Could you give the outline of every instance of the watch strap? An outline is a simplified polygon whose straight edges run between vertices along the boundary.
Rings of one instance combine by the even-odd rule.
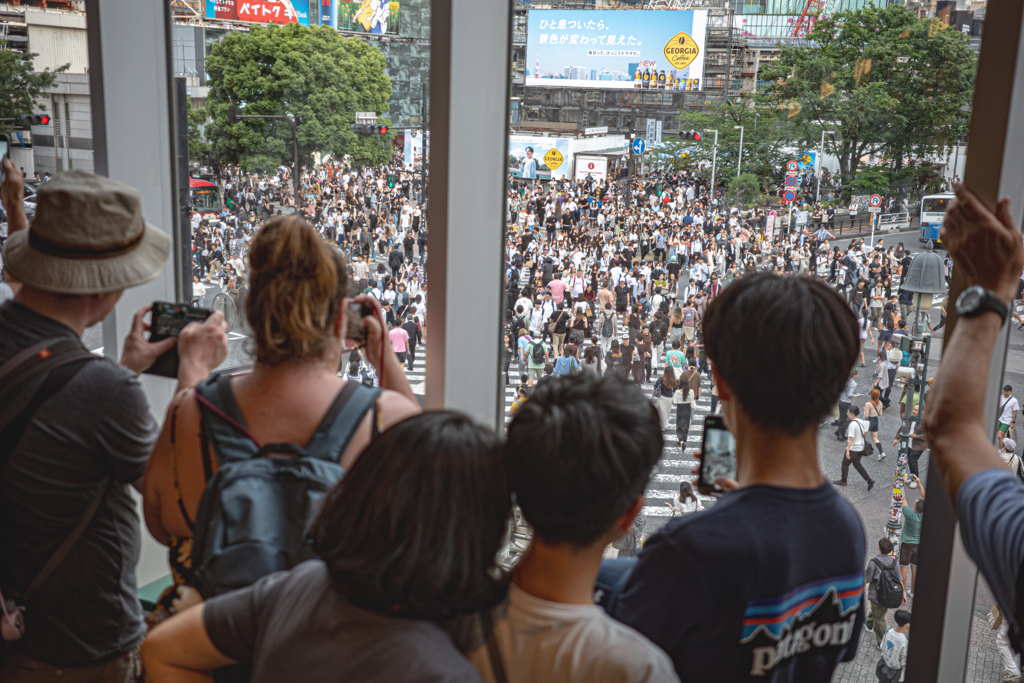
[[[988,289],[984,289],[984,296],[977,306],[972,310],[961,313],[963,317],[970,318],[977,317],[989,311],[995,312],[1000,318],[1002,323],[1005,323],[1009,313],[1009,307],[1005,304]]]

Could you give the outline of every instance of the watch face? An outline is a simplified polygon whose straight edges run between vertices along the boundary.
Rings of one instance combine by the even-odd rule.
[[[957,309],[960,314],[967,314],[977,309],[984,297],[984,290],[978,286],[973,286],[964,291],[957,302]]]

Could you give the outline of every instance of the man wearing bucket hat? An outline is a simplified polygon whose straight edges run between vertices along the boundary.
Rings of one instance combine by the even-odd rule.
[[[207,375],[226,357],[226,329],[219,312],[201,325],[193,323],[177,338],[151,343],[144,339],[146,308],[135,314],[120,363],[90,354],[80,342],[84,329],[105,320],[125,289],[148,282],[160,274],[171,248],[171,238],[143,220],[138,192],[126,185],[79,170],[60,173],[39,189],[35,219],[29,228],[22,210],[23,176],[10,161],[3,161],[5,177],[0,195],[11,219],[3,253],[7,282],[16,294],[0,308],[0,591],[24,607],[24,632],[0,662],[0,679],[6,683],[25,681],[130,681],[138,672],[138,647],[146,633],[134,579],[141,543],[139,518],[128,486],[140,484],[158,429],[137,376],[177,342],[180,360],[179,386],[191,386]]]

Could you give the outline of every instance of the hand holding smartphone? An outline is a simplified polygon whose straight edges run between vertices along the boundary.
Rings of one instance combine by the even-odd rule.
[[[727,428],[722,417],[717,415],[710,415],[705,418],[702,438],[701,457],[698,480],[698,492],[704,495],[720,495],[724,490],[715,483],[721,479],[736,480],[737,474],[735,438]]]
[[[202,323],[212,314],[211,310],[187,305],[162,302],[154,302],[152,306],[150,342],[159,341],[171,337],[177,337],[185,326],[192,322]],[[144,371],[146,373],[171,378],[177,378],[178,374],[179,358],[176,346],[157,358],[151,367]]]

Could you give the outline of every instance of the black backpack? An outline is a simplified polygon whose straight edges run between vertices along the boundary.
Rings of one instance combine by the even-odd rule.
[[[545,364],[545,349],[542,341],[537,341],[533,343],[531,351],[531,359],[534,364],[541,365]]]
[[[903,586],[898,564],[894,562],[891,566],[885,567],[876,557],[871,560],[876,565],[878,572],[873,580],[875,588],[877,603],[887,608],[896,608],[901,606],[903,602]]]
[[[301,562],[315,557],[307,531],[324,496],[346,473],[338,462],[367,412],[374,409],[373,432],[376,436],[376,402],[380,392],[352,381],[346,383],[305,448],[293,443],[259,444],[250,434],[230,388],[230,375],[222,375],[199,384],[194,391],[201,411],[201,435],[207,483],[196,515],[192,556],[196,587],[205,599],[250,585],[270,573],[289,569]],[[211,477],[210,445],[219,467]]]
[[[611,317],[605,316],[604,324],[603,322],[601,332],[602,337],[609,338],[614,335],[614,329]]]

